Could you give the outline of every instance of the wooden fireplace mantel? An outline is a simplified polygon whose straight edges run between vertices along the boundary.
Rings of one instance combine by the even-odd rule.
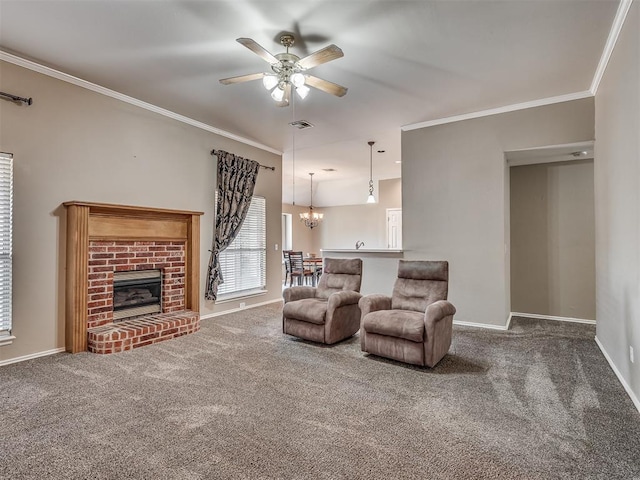
[[[199,312],[200,230],[200,217],[204,212],[174,210],[123,205],[70,201],[63,204],[67,211],[66,278],[65,336],[66,350],[73,353],[87,350],[88,278],[89,240],[116,241],[179,241],[185,243],[185,308],[195,312]]]

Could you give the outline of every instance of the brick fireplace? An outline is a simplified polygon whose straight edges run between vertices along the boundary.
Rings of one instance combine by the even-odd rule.
[[[115,273],[149,270],[159,270],[161,277],[161,312],[166,313],[184,310],[185,247],[183,242],[159,241],[89,241],[88,280],[88,311],[87,326],[91,328],[114,322],[114,277]]]
[[[73,353],[86,350],[96,353],[114,353],[154,343],[197,331],[199,327],[199,216],[203,213],[83,202],[67,202],[67,253],[66,350]],[[130,278],[158,276],[160,293],[155,306],[141,308],[135,305],[139,300],[146,305],[155,302],[144,302],[157,294],[146,288],[132,288],[128,291],[117,287],[119,299],[124,295],[132,295],[134,307],[124,314],[117,305],[114,318],[114,275],[120,278],[124,272],[125,284],[137,284]]]

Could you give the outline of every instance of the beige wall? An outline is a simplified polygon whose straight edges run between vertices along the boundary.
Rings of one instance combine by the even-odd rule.
[[[450,262],[450,300],[457,306],[456,320],[499,326],[504,326],[510,313],[509,272],[508,182],[504,151],[594,140],[594,100],[590,98],[402,132],[403,247],[407,259],[444,259]]]
[[[511,310],[515,312],[595,320],[595,238],[593,160],[572,161],[511,167],[510,172]]]
[[[379,191],[375,192],[377,203],[370,204],[330,207],[322,208],[325,215],[322,227],[318,231],[320,235],[320,248],[354,248],[356,241],[363,241],[366,248],[387,248],[386,239],[386,208],[402,208],[402,195],[401,178],[384,180],[379,181]]]
[[[261,170],[255,192],[267,198],[267,284],[269,294],[247,300],[247,305],[280,298],[280,252],[273,247],[280,243],[281,195],[281,157],[199,129],[117,100],[8,63],[0,62],[0,86],[2,91],[33,98],[33,105],[28,107],[0,101],[0,150],[14,154],[15,197],[14,204],[14,296],[13,333],[17,338],[12,345],[0,347],[0,361],[64,347],[64,315],[65,215],[61,203],[71,200],[125,204],[176,209],[203,211],[201,237],[201,291],[203,295],[207,269],[208,253],[211,244],[216,169],[215,160],[209,153],[212,148],[222,149],[277,167],[275,172]],[[201,298],[201,314],[238,307],[238,303],[216,305]]]
[[[634,392],[636,405],[640,410],[640,181],[640,3],[636,1],[632,5],[596,95],[595,191],[596,209],[596,273],[597,337],[629,389]],[[634,347],[635,363],[630,363],[629,346]]]

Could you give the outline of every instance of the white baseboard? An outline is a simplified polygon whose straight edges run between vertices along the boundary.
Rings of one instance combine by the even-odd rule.
[[[609,365],[615,374],[637,409],[640,413],[640,401],[625,380],[615,365],[596,335],[595,341]]]
[[[505,325],[496,325],[470,322],[454,320],[453,323],[454,325],[480,328],[498,330],[504,331],[509,329],[509,324]]]
[[[596,320],[583,319],[568,317],[562,317],[527,313],[511,312],[507,320],[506,325],[497,325],[477,323],[454,320],[453,323],[455,325],[466,326],[489,329],[500,330],[505,331],[510,329],[510,325],[513,317],[524,317],[536,319],[540,319],[558,321],[578,323],[596,325]]]
[[[510,313],[508,318],[507,321],[505,330],[509,330],[510,328],[511,320],[512,322],[513,313]]]
[[[0,366],[8,365],[9,364],[16,363],[33,359],[37,358],[51,355],[63,352],[65,352],[65,348],[63,347],[54,349],[22,356],[9,359],[5,360],[0,360]]]
[[[523,317],[537,319],[550,320],[567,322],[580,323],[593,325],[597,324],[595,320],[575,318],[571,317],[565,317],[544,315],[528,313],[512,312],[511,311],[510,320],[512,316]]]
[[[216,312],[200,316],[200,320],[212,318],[224,315],[241,311],[262,306],[270,304],[282,302],[282,299],[274,299],[276,300],[271,300],[254,304],[248,305],[246,307],[238,308],[231,309],[219,312]]]

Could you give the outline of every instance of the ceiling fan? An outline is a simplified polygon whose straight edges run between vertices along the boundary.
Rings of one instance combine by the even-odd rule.
[[[265,88],[271,92],[272,98],[276,101],[278,106],[289,106],[292,88],[302,98],[306,97],[311,87],[339,97],[344,96],[347,92],[347,88],[305,73],[309,69],[344,56],[342,50],[333,44],[301,58],[289,52],[289,48],[294,44],[294,36],[290,34],[282,34],[279,42],[286,48],[286,52],[273,55],[251,38],[239,38],[235,40],[249,49],[271,65],[272,73],[256,73],[221,79],[220,83],[227,85],[261,79]]]

